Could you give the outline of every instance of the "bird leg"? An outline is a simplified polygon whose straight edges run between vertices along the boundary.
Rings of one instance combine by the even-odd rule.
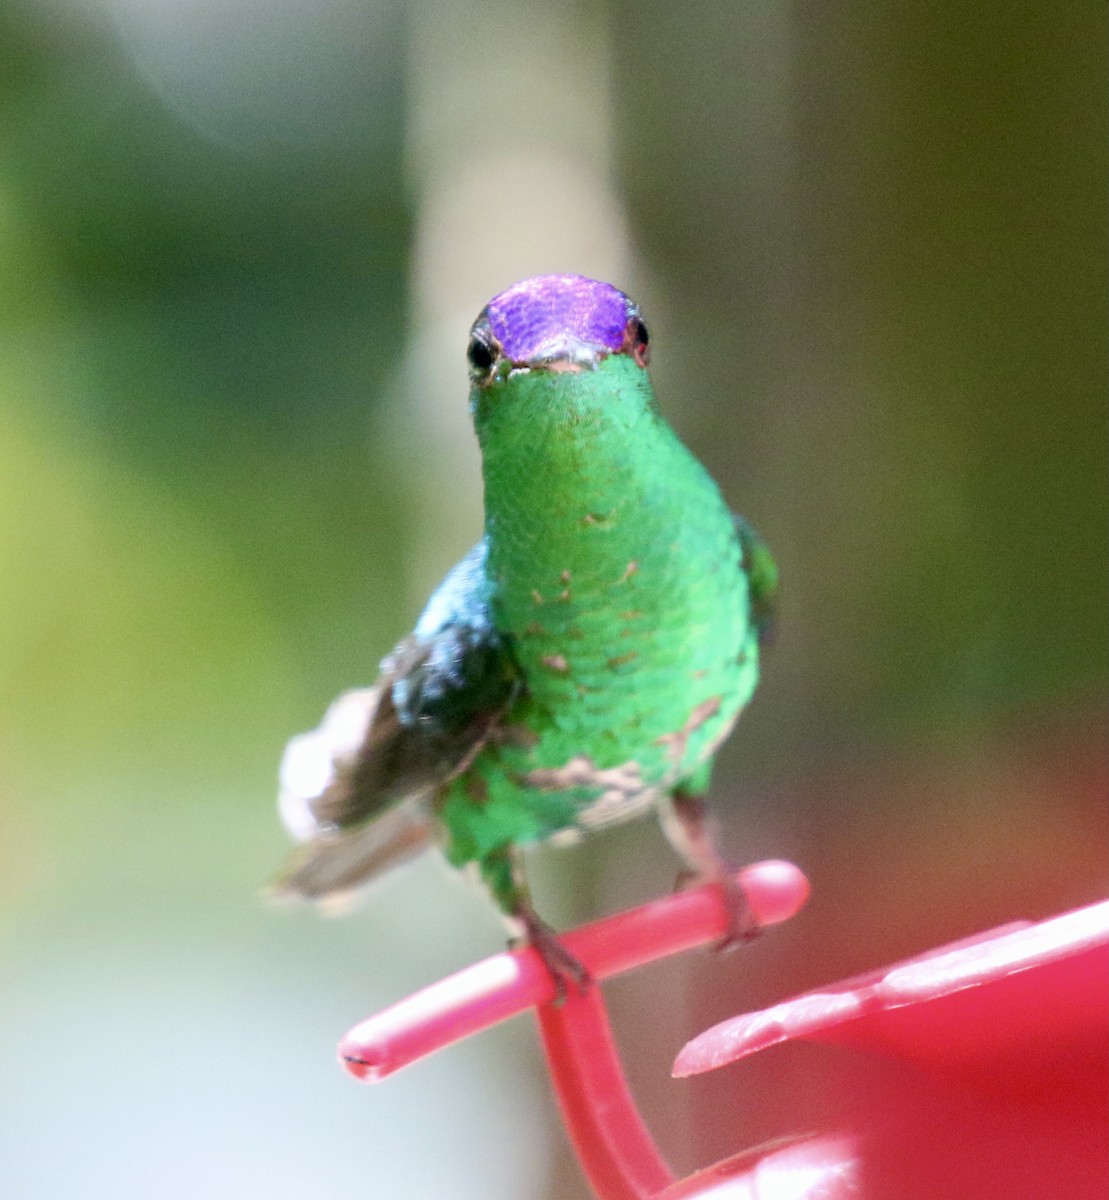
[[[556,1003],[562,1004],[571,985],[583,994],[592,986],[592,979],[587,968],[562,944],[555,930],[536,913],[529,902],[518,909],[517,918],[524,926],[524,939],[539,955],[552,978],[556,989]]]
[[[686,864],[676,879],[675,891],[706,882],[714,883],[721,888],[728,917],[727,929],[724,937],[715,947],[719,952],[752,940],[760,933],[761,927],[742,886],[736,878],[733,866],[721,855],[716,846],[713,827],[703,793],[691,791],[678,787],[671,795],[662,816],[663,828],[669,840]]]
[[[509,845],[484,857],[480,866],[481,873],[506,917],[513,932],[512,945],[529,944],[540,957],[552,979],[556,990],[556,1003],[563,1002],[572,986],[583,994],[593,984],[588,969],[561,942],[556,931],[538,915],[533,906],[523,871],[522,855],[518,849]]]

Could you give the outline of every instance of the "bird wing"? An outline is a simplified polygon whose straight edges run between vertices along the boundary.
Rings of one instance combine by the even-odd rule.
[[[384,868],[419,853],[433,837],[434,823],[427,801],[442,786],[466,769],[510,704],[520,685],[519,670],[490,618],[484,542],[480,543],[456,565],[433,595],[411,635],[402,640],[381,665],[381,674],[373,687],[344,693],[329,709],[318,729],[290,741],[281,764],[279,810],[289,831],[304,843],[275,887],[278,895],[322,898],[354,890]]]
[[[741,515],[733,513],[733,520],[742,551],[742,567],[748,580],[752,619],[757,630],[759,643],[765,645],[772,639],[777,606],[778,572],[776,564],[766,544],[748,522]]]

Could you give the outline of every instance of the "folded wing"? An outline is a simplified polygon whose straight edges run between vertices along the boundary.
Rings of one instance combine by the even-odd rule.
[[[303,844],[275,888],[277,895],[321,899],[337,898],[353,892],[383,870],[422,851],[434,837],[435,823],[430,802],[442,787],[465,770],[503,716],[520,686],[519,671],[491,619],[484,543],[479,543],[451,572],[431,599],[414,631],[384,661],[374,687],[347,692],[334,701],[317,730],[292,738],[281,761],[279,809],[286,827]]]

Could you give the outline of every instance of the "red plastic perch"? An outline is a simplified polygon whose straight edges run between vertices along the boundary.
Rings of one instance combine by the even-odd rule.
[[[422,990],[354,1026],[339,1045],[340,1059],[354,1077],[367,1082],[377,1081],[431,1053],[523,1011],[549,1004],[556,997],[553,982],[538,954],[526,947],[492,956]],[[675,953],[723,939],[730,920],[721,888],[708,883],[562,934],[561,941],[598,981]],[[749,866],[736,874],[750,907],[761,926],[782,922],[799,911],[808,895],[808,883],[802,872],[790,863],[772,860]]]
[[[626,1084],[599,987],[570,993],[559,1003],[549,974],[536,952],[526,948],[496,955],[431,986],[357,1025],[340,1043],[340,1058],[356,1078],[374,1082],[438,1049],[529,1008],[535,1007],[550,1074],[575,1152],[598,1197],[608,1200],[651,1200],[675,1181],[643,1121]],[[679,951],[722,939],[730,926],[723,888],[706,884],[561,935],[565,946],[597,981]],[[736,876],[754,916],[762,926],[783,921],[797,912],[808,896],[808,882],[798,868],[788,863],[770,860],[745,869]]]

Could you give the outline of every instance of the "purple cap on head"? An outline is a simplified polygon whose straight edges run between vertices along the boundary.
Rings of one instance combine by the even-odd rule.
[[[577,275],[545,275],[522,281],[498,295],[486,307],[484,315],[506,358],[517,364],[533,360],[564,343],[567,337],[614,351],[623,347],[628,319],[636,310],[632,300],[612,285]]]

